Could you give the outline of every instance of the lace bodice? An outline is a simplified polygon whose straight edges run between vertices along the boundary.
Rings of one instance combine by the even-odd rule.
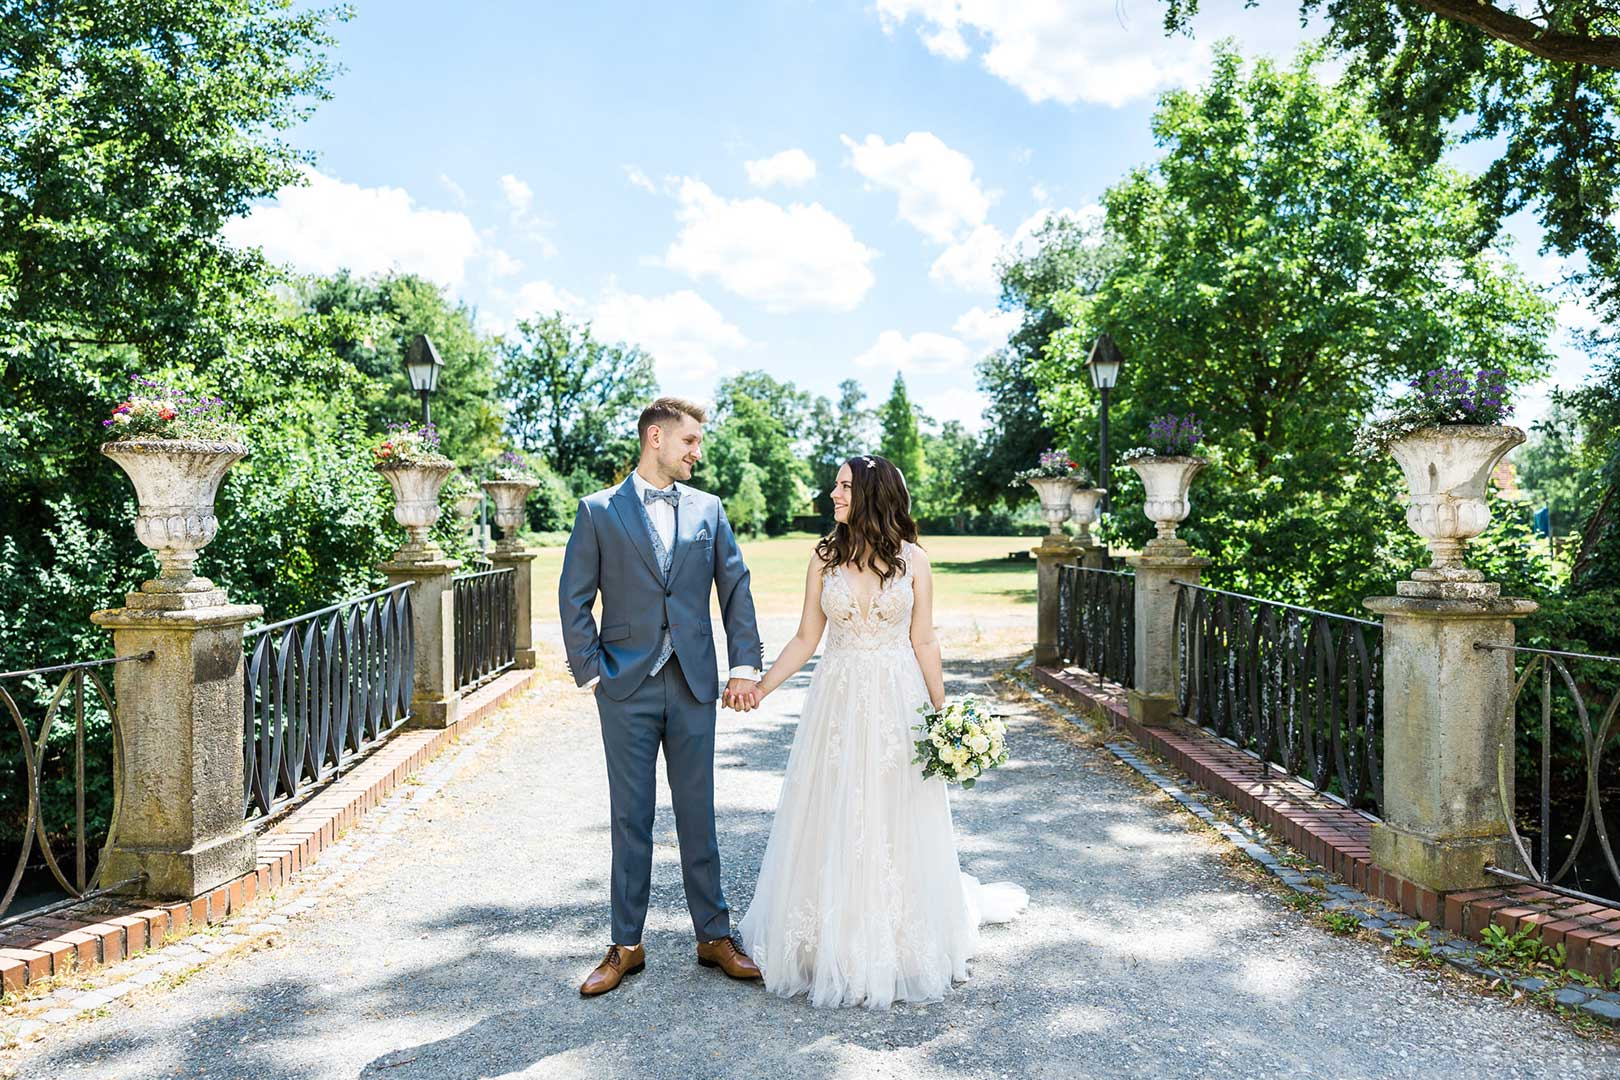
[[[883,585],[865,610],[841,566],[826,573],[821,594],[821,606],[828,619],[827,651],[847,649],[864,650],[910,647],[910,633],[914,596],[911,577],[910,549],[908,544],[904,553],[907,560],[906,570]]]

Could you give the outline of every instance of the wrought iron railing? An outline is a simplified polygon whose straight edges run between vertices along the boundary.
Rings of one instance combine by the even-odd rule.
[[[1178,581],[1174,631],[1180,715],[1357,808],[1376,811],[1381,798],[1382,706],[1382,626],[1378,623]]]
[[[114,700],[99,670],[117,664],[149,661],[153,654],[149,653],[0,673],[0,700],[19,737],[19,754],[6,754],[14,763],[13,779],[0,798],[0,815],[11,834],[1,852],[16,846],[13,867],[0,900],[0,917],[6,916],[26,882],[34,894],[66,896],[65,900],[28,903],[27,915],[38,915],[47,910],[134,884],[139,877],[101,887],[102,859],[116,837],[124,747]],[[55,850],[60,842],[71,846],[71,863],[66,868]],[[25,714],[43,708],[36,730],[31,730]],[[87,768],[100,772],[107,778],[91,786]],[[60,675],[53,688],[47,676]]]
[[[515,591],[515,571],[509,567],[455,576],[453,580],[454,643],[455,686],[459,692],[478,686],[513,666],[516,654]]]
[[[1520,746],[1498,748],[1499,793],[1513,842],[1530,873],[1528,878],[1499,867],[1491,871],[1505,879],[1528,882],[1581,898],[1613,904],[1620,899],[1620,868],[1604,807],[1620,805],[1620,739],[1616,724],[1620,700],[1620,657],[1479,643],[1475,649],[1505,651],[1525,659],[1509,709],[1515,713]],[[1508,777],[1518,774],[1513,794],[1508,791]],[[1534,784],[1521,782],[1533,773]],[[1606,691],[1607,705],[1599,704]]]
[[[415,582],[406,583],[246,632],[244,709],[244,817],[269,816],[313,786],[340,772],[348,759],[389,734],[410,718],[414,684],[414,637],[409,590]]]
[[[1134,575],[1128,572],[1068,565],[1059,567],[1058,592],[1058,652],[1061,660],[1094,674],[1100,682],[1105,679],[1126,687],[1134,686]]]

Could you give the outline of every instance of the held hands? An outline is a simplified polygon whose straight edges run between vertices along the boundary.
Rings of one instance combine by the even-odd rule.
[[[725,707],[741,712],[753,711],[765,695],[759,690],[760,682],[736,678],[731,678],[723,694],[722,702]]]

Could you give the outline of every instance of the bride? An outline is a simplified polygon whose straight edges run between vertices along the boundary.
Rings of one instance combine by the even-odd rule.
[[[1024,889],[1009,883],[985,885],[960,872],[945,781],[924,778],[912,761],[920,708],[945,702],[941,655],[932,622],[932,580],[927,556],[919,545],[903,476],[890,461],[871,455],[851,458],[840,468],[833,493],[835,529],[818,543],[810,562],[799,629],[757,687],[761,699],[805,666],[827,629],[828,643],[813,677],[786,768],[783,790],[751,906],[737,929],[745,948],[761,969],[767,989],[786,998],[805,992],[815,1006],[863,1005],[882,1009],[897,1001],[935,1001],[969,973],[967,960],[977,951],[979,923],[1009,921],[1028,904]]]

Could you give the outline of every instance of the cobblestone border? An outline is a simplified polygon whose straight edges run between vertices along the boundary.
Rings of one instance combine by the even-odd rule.
[[[283,881],[298,888],[291,895],[269,890],[234,902],[198,931],[179,937],[180,929],[151,939],[151,948],[131,942],[126,958],[78,969],[72,959],[60,970],[37,977],[59,979],[63,983],[37,996],[22,995],[6,999],[6,1014],[0,1014],[0,1049],[38,1038],[53,1026],[72,1021],[165,979],[180,980],[215,957],[265,945],[266,939],[309,910],[378,854],[424,805],[501,731],[499,725],[483,722],[530,689],[538,671],[516,673],[480,699],[469,698],[473,711],[453,728],[433,732],[426,763],[398,774],[397,781],[363,809],[341,814],[348,828],[338,824],[339,813],[315,829],[327,842],[299,862]],[[457,752],[431,754],[450,746],[452,737]],[[208,897],[191,902],[208,907]]]

